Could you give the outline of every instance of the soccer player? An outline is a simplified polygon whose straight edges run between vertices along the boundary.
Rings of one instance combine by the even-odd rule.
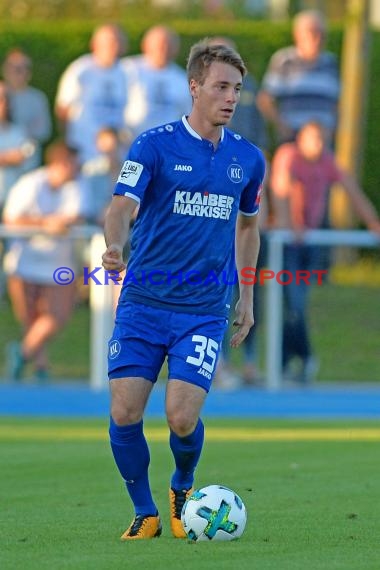
[[[132,234],[131,253],[119,301],[113,335],[109,343],[109,373],[111,397],[110,440],[115,460],[135,508],[135,518],[122,536],[123,540],[150,538],[161,535],[161,521],[149,486],[148,471],[150,456],[143,430],[143,412],[166,356],[168,360],[168,381],[166,391],[166,414],[170,432],[170,447],[174,457],[175,469],[171,479],[169,493],[172,534],[178,538],[186,537],[180,518],[182,506],[192,490],[195,469],[200,457],[204,439],[204,427],[199,415],[211,385],[221,342],[227,325],[235,266],[238,274],[244,266],[255,266],[259,249],[258,216],[261,184],[264,176],[265,162],[261,151],[251,143],[224,127],[234,114],[246,68],[239,54],[229,47],[209,44],[204,40],[191,47],[187,68],[189,85],[193,106],[189,116],[143,133],[132,145],[121,171],[105,221],[105,237],[107,248],[102,258],[105,270],[121,272],[125,267],[121,253],[127,240],[130,219],[138,203],[139,210]],[[251,286],[240,283],[240,296],[236,306],[235,324],[237,328],[230,341],[233,348],[241,344],[253,324],[253,291]]]

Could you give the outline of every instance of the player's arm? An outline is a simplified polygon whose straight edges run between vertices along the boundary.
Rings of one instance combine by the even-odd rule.
[[[130,223],[138,202],[130,197],[126,196],[114,195],[105,217],[104,232],[105,240],[107,248],[102,257],[102,264],[105,269],[109,271],[114,271],[121,272],[126,268],[122,256],[124,247],[128,240]]]
[[[237,221],[236,229],[235,252],[236,266],[239,277],[239,299],[235,308],[235,318],[233,325],[237,327],[237,331],[233,335],[230,343],[232,347],[238,347],[248,334],[250,329],[254,325],[253,308],[253,287],[252,283],[246,284],[241,277],[243,268],[249,267],[256,268],[257,260],[260,247],[260,241],[258,215],[249,216],[239,213]]]

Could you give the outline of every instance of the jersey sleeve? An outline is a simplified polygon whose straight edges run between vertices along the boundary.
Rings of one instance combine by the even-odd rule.
[[[132,145],[128,153],[127,157],[121,169],[113,194],[130,197],[140,203],[144,195],[145,191],[151,182],[155,166],[155,154],[153,146],[150,139],[144,140],[142,134]]]
[[[257,157],[253,172],[249,183],[242,192],[239,205],[239,212],[247,216],[251,216],[255,215],[259,212],[260,204],[260,200],[265,172],[265,159],[261,151],[257,150]]]

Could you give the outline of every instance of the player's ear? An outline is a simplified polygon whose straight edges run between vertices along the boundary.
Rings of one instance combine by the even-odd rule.
[[[194,79],[190,79],[189,85],[190,93],[193,99],[196,99],[198,95],[199,87],[199,83]]]

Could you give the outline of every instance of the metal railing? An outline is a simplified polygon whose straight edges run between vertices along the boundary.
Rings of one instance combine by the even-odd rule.
[[[280,389],[282,381],[282,339],[283,317],[283,286],[274,279],[270,279],[267,285],[268,289],[266,300],[266,339],[265,343],[266,357],[266,385],[269,390],[275,391]],[[380,237],[372,232],[357,230],[310,230],[304,233],[303,243],[310,245],[330,246],[380,247]],[[267,267],[277,275],[283,268],[283,252],[285,244],[294,243],[294,233],[289,230],[275,230],[267,233],[268,252]]]

